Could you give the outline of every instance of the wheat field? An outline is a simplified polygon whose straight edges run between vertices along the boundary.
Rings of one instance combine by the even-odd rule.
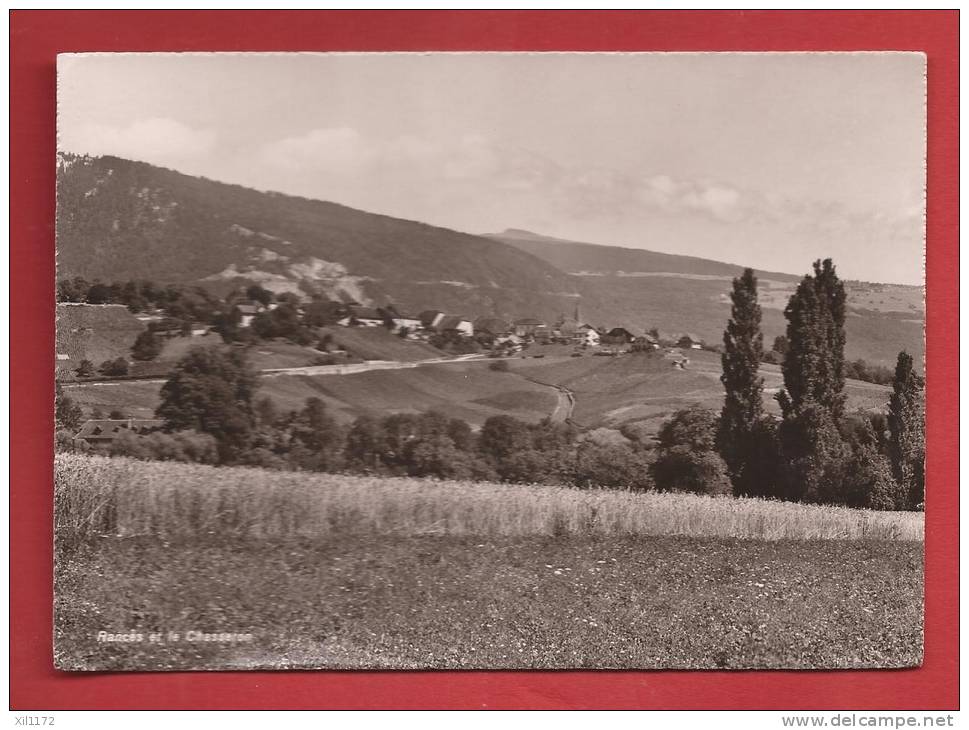
[[[924,535],[923,514],[882,512],[761,500],[665,493],[637,493],[614,490],[583,490],[561,487],[370,477],[228,468],[59,453],[55,459],[56,535],[62,545],[99,536],[163,538],[167,540],[224,539],[240,540],[311,539],[336,533],[505,537],[554,536],[676,536],[773,540],[790,539],[859,539],[921,541]]]

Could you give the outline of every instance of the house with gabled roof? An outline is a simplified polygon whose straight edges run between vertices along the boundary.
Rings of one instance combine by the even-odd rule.
[[[345,316],[336,323],[341,326],[351,326],[374,327],[383,325],[386,319],[380,309],[358,305],[349,305]]]
[[[259,314],[267,309],[261,302],[249,300],[242,300],[235,303],[235,308],[240,312],[240,318],[239,327],[246,328],[250,327],[253,319]]]
[[[443,311],[430,309],[422,311],[418,316],[422,327],[431,330],[435,329],[442,319],[446,316]]]
[[[398,331],[405,328],[409,331],[412,332],[422,327],[422,322],[419,317],[404,313],[397,313],[393,318],[396,330]]]
[[[693,333],[687,332],[679,336],[677,340],[677,346],[690,349],[702,349],[703,340]]]
[[[658,340],[649,333],[644,334],[636,337],[632,344],[632,351],[637,352],[642,352],[659,349],[659,345]]]
[[[474,327],[472,322],[464,317],[449,315],[439,320],[435,327],[436,330],[441,333],[455,333],[469,337],[473,336],[474,332]]]
[[[614,327],[605,334],[601,339],[603,344],[614,345],[629,345],[635,340],[635,336],[625,328],[621,327]]]
[[[596,328],[589,324],[585,323],[577,327],[576,334],[577,338],[581,337],[581,343],[590,346],[599,346],[601,339],[601,334]]]
[[[542,320],[531,317],[526,317],[514,321],[514,334],[520,337],[534,336],[537,328],[547,327],[547,324]]]

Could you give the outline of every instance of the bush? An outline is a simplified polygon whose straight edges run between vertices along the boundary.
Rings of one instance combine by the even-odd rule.
[[[59,382],[55,387],[55,423],[61,428],[72,432],[77,430],[80,426],[83,418],[83,412],[80,406],[75,403],[73,399],[65,395]]]
[[[665,491],[683,491],[710,495],[731,494],[733,489],[725,462],[715,450],[719,417],[714,411],[695,406],[677,412],[663,425],[658,435],[659,453],[651,468],[651,473],[657,489]]]
[[[162,343],[158,337],[150,329],[139,334],[132,348],[132,355],[133,359],[143,361],[150,361],[155,359],[162,351]]]
[[[107,360],[102,363],[99,370],[102,375],[110,377],[124,376],[128,374],[129,370],[127,361],[120,357],[113,360]]]
[[[904,488],[893,477],[890,462],[886,457],[869,447],[862,447],[846,458],[829,463],[824,471],[824,484],[819,501],[832,504],[841,504],[851,507],[878,510],[906,510],[910,508],[909,497]]]
[[[627,489],[638,491],[646,491],[654,488],[650,462],[645,453],[623,445],[602,445],[587,441],[580,445],[576,453],[571,483],[578,487],[605,487]]]
[[[441,434],[419,440],[412,448],[409,457],[409,472],[410,476],[465,480],[488,478],[488,474],[493,474],[482,461],[469,452],[458,449],[453,440],[448,436]]]
[[[652,466],[651,473],[657,489],[664,491],[681,491],[711,495],[721,495],[732,494],[732,487],[727,471],[726,465],[720,456],[712,451],[693,451],[686,447],[679,446],[662,451]]]
[[[686,447],[695,451],[714,451],[719,417],[714,411],[697,406],[693,406],[676,412],[661,428],[658,435],[659,447],[669,449],[677,447]]]
[[[483,454],[495,460],[500,461],[524,450],[530,449],[532,444],[531,434],[527,424],[513,417],[505,415],[491,416],[484,422],[479,439],[479,448]]]
[[[567,460],[568,456],[554,452],[545,452],[527,448],[507,455],[499,460],[496,467],[499,477],[504,481],[515,483],[548,484],[562,483],[563,460]]]
[[[72,431],[64,428],[60,428],[55,431],[55,452],[70,452],[74,451],[74,435]]]
[[[489,364],[489,370],[496,372],[509,372],[510,368],[508,362],[504,360],[497,360]]]
[[[81,378],[92,377],[95,373],[95,367],[92,361],[85,359],[80,362],[76,372],[77,376]]]
[[[193,431],[183,431],[172,433],[156,432],[145,435],[138,435],[128,430],[123,430],[110,446],[109,454],[113,456],[125,456],[142,460],[187,462],[192,463],[215,464],[219,461],[217,443],[213,436]]]

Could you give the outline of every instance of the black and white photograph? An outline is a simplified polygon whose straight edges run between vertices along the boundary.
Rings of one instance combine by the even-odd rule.
[[[926,63],[922,52],[434,53],[99,53],[58,55],[54,512],[54,662],[65,671],[283,670],[856,669],[919,667],[923,658],[925,462],[925,239]]]

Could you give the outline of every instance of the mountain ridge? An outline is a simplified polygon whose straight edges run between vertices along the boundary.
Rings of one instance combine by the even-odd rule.
[[[412,310],[434,307],[468,315],[512,316],[522,311],[550,318],[580,295],[574,279],[537,257],[500,242],[423,223],[358,210],[336,203],[254,190],[114,157],[64,156],[58,170],[58,277],[78,276],[109,281],[151,277],[165,283],[200,284],[223,289],[242,280],[258,281],[271,290],[313,293],[377,304],[391,303]]]
[[[158,283],[201,285],[220,293],[254,281],[274,291],[290,291],[377,305],[394,304],[399,311],[414,314],[428,308],[468,317],[497,316],[510,320],[534,316],[550,322],[578,313],[589,324],[641,332],[653,327],[672,332],[694,331],[709,343],[719,342],[730,311],[730,280],[742,271],[742,266],[692,257],[558,240],[515,228],[501,240],[360,210],[336,203],[250,189],[115,157],[60,156],[58,169],[57,264],[59,278],[83,277],[108,283],[150,278]],[[919,291],[893,285],[849,286],[848,355],[890,365],[901,348],[922,356],[924,311]],[[764,272],[760,274],[765,343],[785,330],[783,307],[801,276]]]

